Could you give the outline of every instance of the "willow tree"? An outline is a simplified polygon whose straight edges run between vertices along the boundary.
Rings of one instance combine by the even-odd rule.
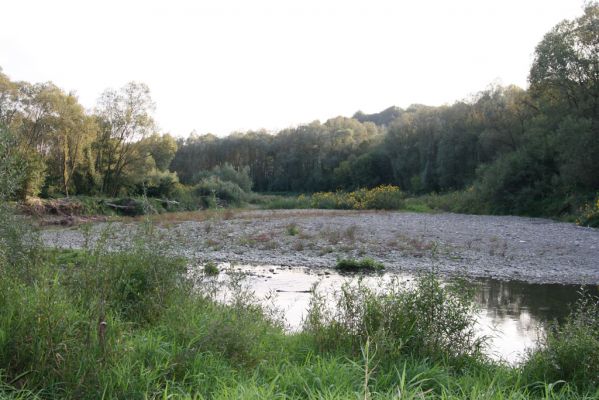
[[[96,155],[96,170],[102,174],[102,193],[116,195],[121,187],[124,173],[129,166],[139,162],[141,158],[147,155],[138,151],[139,142],[155,131],[155,125],[151,115],[155,107],[150,95],[149,87],[142,83],[130,82],[118,91],[109,89],[102,94],[98,102],[96,113],[100,129],[98,139],[95,145]]]
[[[53,145],[53,150],[51,157],[53,172],[58,174],[60,180],[63,193],[68,197],[69,195],[73,177],[77,170],[84,162],[84,153],[89,147],[97,134],[97,125],[95,119],[87,115],[84,109],[78,102],[77,98],[72,94],[60,96],[57,100],[56,109],[56,116],[54,124],[54,134],[52,135]]]

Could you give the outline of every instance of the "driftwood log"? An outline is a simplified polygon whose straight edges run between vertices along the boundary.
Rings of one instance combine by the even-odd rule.
[[[104,204],[109,207],[116,209],[129,210],[134,210],[136,207],[136,205],[120,205],[108,202],[105,202]]]

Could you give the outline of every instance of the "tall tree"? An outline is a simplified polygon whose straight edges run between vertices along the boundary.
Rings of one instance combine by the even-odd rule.
[[[553,28],[543,39],[536,48],[534,61],[530,73],[531,91],[541,104],[545,115],[554,121],[555,139],[559,153],[560,168],[565,182],[569,185],[591,191],[599,189],[599,3],[588,3],[582,16],[573,20],[565,20]]]
[[[116,195],[121,187],[123,175],[127,167],[146,155],[136,151],[139,141],[155,131],[155,125],[151,115],[155,107],[150,95],[149,87],[142,83],[130,82],[118,91],[109,89],[104,92],[99,99],[96,111],[100,128],[99,135],[96,145],[96,167],[102,174],[102,192],[112,195]]]
[[[63,193],[68,197],[72,183],[72,179],[78,167],[84,162],[83,158],[85,149],[89,147],[97,135],[97,125],[95,119],[87,115],[73,94],[69,94],[59,97],[56,106],[56,114],[54,124],[54,132],[52,136],[54,150],[51,154],[51,159],[54,163],[54,169],[60,173],[61,184]]]

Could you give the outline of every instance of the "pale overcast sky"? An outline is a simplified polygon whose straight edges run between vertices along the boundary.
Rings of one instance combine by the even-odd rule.
[[[392,105],[406,107],[413,103],[438,105],[462,99],[494,83],[525,85],[535,46],[549,29],[562,20],[582,14],[582,0],[475,0],[429,1],[371,0],[365,1],[332,0],[124,1],[11,0],[3,2],[0,26],[0,66],[11,79],[34,82],[51,81],[67,91],[76,91],[83,105],[91,109],[100,93],[108,87],[117,88],[132,80],[148,83],[157,106],[155,116],[163,131],[184,137],[193,131],[224,135],[236,130],[264,129],[273,130],[339,115],[351,116],[355,111],[377,112]]]

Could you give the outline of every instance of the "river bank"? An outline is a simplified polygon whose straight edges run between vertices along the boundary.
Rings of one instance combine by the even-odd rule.
[[[523,281],[534,283],[599,284],[599,230],[544,219],[507,216],[484,216],[444,213],[432,214],[401,212],[302,210],[254,210],[233,212],[213,213],[208,217],[192,213],[184,214],[185,220],[170,215],[168,220],[159,221],[155,227],[174,253],[194,260],[249,264],[297,266],[314,268],[334,266],[338,258],[371,257],[385,264],[388,269],[400,272],[418,272],[435,268],[441,275],[452,276],[457,275]],[[47,246],[63,248],[80,248],[104,235],[109,246],[123,249],[131,244],[129,238],[140,225],[139,221],[102,222],[80,227],[43,229],[42,240]]]

